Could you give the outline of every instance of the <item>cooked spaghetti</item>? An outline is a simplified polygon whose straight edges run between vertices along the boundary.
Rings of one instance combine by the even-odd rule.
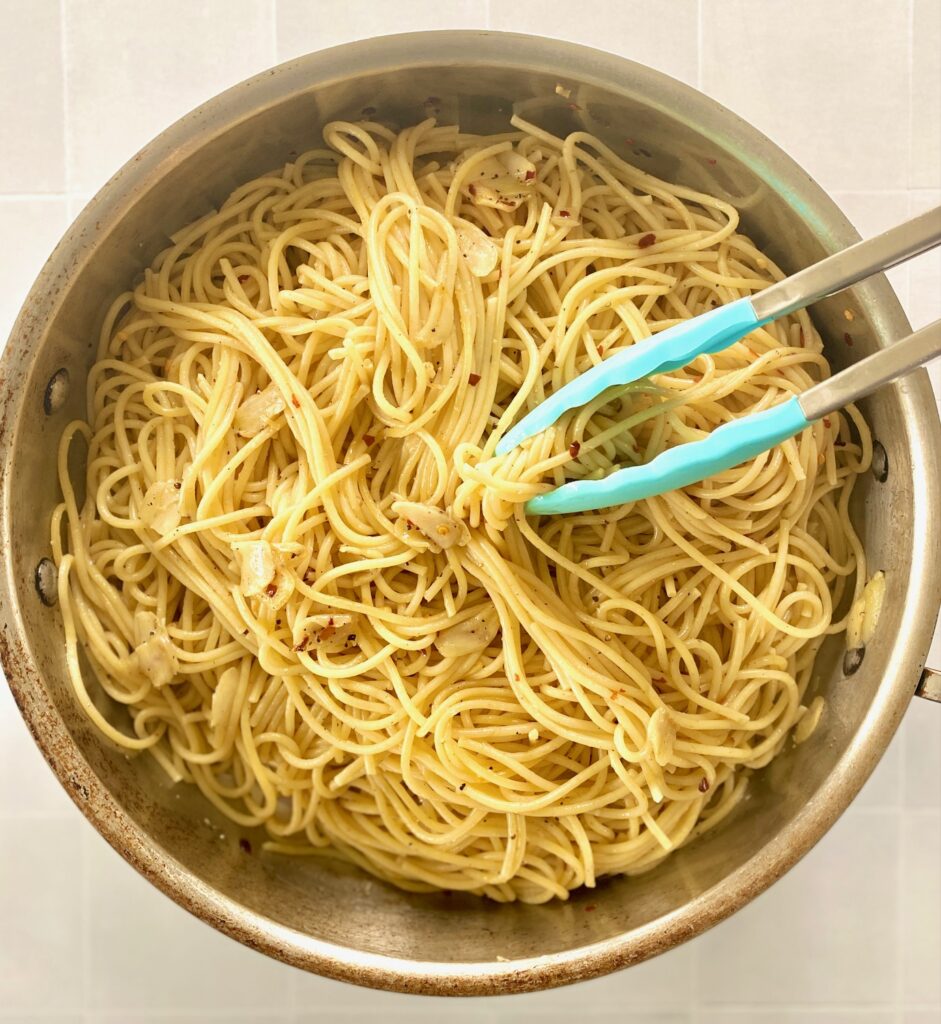
[[[753,770],[770,762],[808,711],[804,696],[822,637],[845,628],[834,608],[865,582],[864,557],[847,512],[854,479],[870,462],[869,432],[857,412],[831,416],[759,458],[684,490],[609,510],[529,520],[523,502],[563,480],[600,476],[787,398],[829,373],[820,338],[803,310],[681,370],[605,394],[504,458],[492,455],[499,436],[546,395],[603,358],[691,316],[759,290],[782,274],[744,234],[729,203],[650,177],[584,132],[562,139],[515,118],[512,133],[481,138],[429,121],[396,133],[377,123],[330,123],[325,145],[236,190],[220,208],[176,234],[134,290],[118,297],[106,318],[88,385],[88,419],[66,428],[58,457],[63,500],[51,523],[69,667],[77,698],[103,734],[130,751],[148,750],[173,780],[192,782],[238,827],[264,826],[270,852],[337,854],[406,889],[462,889],[501,900],[547,901],[606,875],[644,871],[734,810]],[[100,687],[130,715],[106,718],[86,682],[80,647]],[[88,452],[82,500],[69,477],[72,445]]]

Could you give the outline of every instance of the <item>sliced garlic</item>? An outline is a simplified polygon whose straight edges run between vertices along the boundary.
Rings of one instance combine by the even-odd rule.
[[[861,628],[861,640],[863,645],[867,645],[873,638],[884,603],[886,588],[885,577],[883,571],[878,571],[871,577],[864,590],[864,613]]]
[[[156,481],[149,486],[145,494],[140,514],[141,521],[148,527],[161,535],[165,535],[177,527],[182,519],[179,504],[181,484],[177,480]]]
[[[793,731],[794,744],[800,744],[810,737],[817,727],[825,707],[823,696],[816,696],[809,706],[802,706],[799,710],[801,715]]]
[[[879,571],[873,575],[864,588],[862,593],[852,606],[847,619],[846,636],[846,646],[848,650],[853,650],[864,646],[870,642],[875,632],[884,602],[886,587],[884,573]]]
[[[861,646],[861,635],[865,609],[865,591],[853,604],[847,618],[845,641],[847,650],[853,650]]]
[[[514,151],[510,150],[489,158],[476,165],[475,174],[464,186],[464,192],[474,205],[509,211],[516,210],[535,190],[536,167],[533,163]]]
[[[239,668],[231,667],[223,672],[219,679],[213,692],[211,701],[209,727],[216,736],[220,739],[230,721],[238,689],[241,674]]]
[[[473,275],[477,277],[484,277],[493,271],[498,262],[500,251],[496,244],[477,226],[467,221],[461,220],[455,227],[459,249],[464,260]]]
[[[666,707],[660,706],[653,714],[649,720],[646,731],[649,748],[654,759],[658,765],[664,766],[669,763],[673,755],[676,732],[676,728],[672,717]]]
[[[132,665],[150,681],[152,685],[158,688],[170,683],[179,671],[179,664],[175,651],[164,624],[151,611],[139,611],[135,614],[134,629],[136,646],[131,656]]]
[[[453,517],[438,507],[417,502],[397,501],[391,505],[392,512],[415,527],[432,545],[434,549],[441,550],[450,548],[456,545],[465,545],[469,539],[469,532],[464,522]]]
[[[345,613],[329,613],[309,616],[304,622],[301,628],[295,630],[295,650],[313,654],[318,651],[334,654],[348,650],[355,644],[359,619],[358,615]]]
[[[494,609],[489,607],[458,623],[439,632],[433,643],[443,657],[459,657],[464,655],[478,653],[486,649],[495,636],[499,628],[499,620]]]
[[[234,419],[234,425],[237,433],[244,437],[252,437],[269,425],[284,411],[285,405],[283,398],[275,385],[271,384],[264,389],[250,396],[243,401],[236,412]]]
[[[232,546],[240,567],[241,575],[240,588],[245,597],[251,597],[263,594],[274,581],[278,566],[278,553],[268,541],[247,541],[233,544]]]
[[[531,183],[536,178],[536,167],[532,162],[515,151],[511,150],[501,154],[497,158],[506,168],[509,173],[519,182],[525,184]]]

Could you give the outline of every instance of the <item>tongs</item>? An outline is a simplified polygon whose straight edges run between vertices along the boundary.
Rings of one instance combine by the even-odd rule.
[[[862,241],[756,293],[682,322],[609,357],[554,392],[507,432],[496,446],[496,455],[506,454],[527,439],[550,427],[565,411],[584,405],[606,390],[683,367],[699,355],[716,353],[739,341],[755,329],[846,288],[875,273],[884,271],[941,243],[941,210],[940,206],[868,240]],[[572,513],[624,504],[687,486],[748,460],[806,429],[810,424],[941,355],[941,321],[934,322],[776,406],[720,425],[703,439],[674,446],[645,464],[616,470],[603,479],[573,481],[531,499],[525,507],[529,514]]]

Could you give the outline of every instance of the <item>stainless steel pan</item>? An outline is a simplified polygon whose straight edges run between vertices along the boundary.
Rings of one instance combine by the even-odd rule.
[[[790,272],[857,238],[845,218],[806,173],[757,131],[709,99],[650,69],[588,49],[537,38],[468,32],[418,34],[352,44],[288,63],[236,87],[185,117],[142,151],[102,189],[54,252],[27,299],[0,365],[0,541],[5,556],[0,586],[2,661],[24,718],[60,780],[92,823],[137,869],[184,907],[248,945],[312,971],[362,984],[414,992],[487,993],[543,988],[611,971],[660,953],[724,918],[770,885],[814,844],[847,806],[882,755],[915,689],[937,681],[921,674],[941,598],[941,484],[938,467],[941,428],[924,372],[872,396],[864,410],[880,444],[875,472],[863,482],[854,511],[872,566],[886,571],[888,595],[878,633],[861,657],[846,658],[837,640],[821,652],[812,686],[827,696],[827,714],[810,741],[788,750],[755,779],[750,797],[730,820],[647,875],[605,882],[562,905],[500,906],[470,897],[407,895],[341,865],[245,853],[236,830],[188,787],[171,788],[148,758],[129,759],[102,741],[76,706],[66,678],[59,618],[47,583],[48,516],[57,498],[53,461],[62,425],[83,410],[83,383],[108,302],[164,247],[167,234],[207,211],[235,186],[316,142],[323,122],[375,107],[378,117],[408,124],[432,112],[474,130],[502,130],[512,109],[560,132],[585,126],[658,175],[729,198],[741,209],[746,231]],[[837,367],[908,332],[908,324],[889,285],[880,277],[814,309]]]

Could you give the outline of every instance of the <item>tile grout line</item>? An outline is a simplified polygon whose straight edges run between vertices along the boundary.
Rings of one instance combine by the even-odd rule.
[[[80,854],[81,865],[80,876],[80,955],[82,967],[82,992],[81,1019],[88,1022],[91,1014],[91,888],[89,861],[89,837],[82,827]],[[73,199],[73,177],[70,116],[71,112],[68,49],[68,0],[59,0],[60,26],[60,69],[62,78],[63,148],[66,213],[69,223],[74,218]]]
[[[269,10],[270,24],[271,61],[273,66],[279,64],[278,41],[278,0],[270,0]]]
[[[86,1022],[90,1017],[91,992],[91,943],[90,939],[91,923],[90,914],[91,902],[88,843],[86,831],[83,827],[80,831],[80,921],[79,925],[81,972],[81,1019]],[[73,181],[70,121],[71,113],[68,50],[68,0],[59,0],[60,36],[59,60],[62,85],[63,152],[66,216],[70,224],[73,217]]]
[[[791,1011],[816,1013],[821,1011],[844,1012],[867,1015],[872,1012],[890,1011],[894,1009],[894,1003],[885,1001],[867,1002],[809,1002],[799,1000],[791,1002],[735,1002],[721,1001],[709,1004],[710,1011],[729,1012],[740,1014],[782,1009]],[[917,1002],[908,1004],[906,1010],[927,1011],[935,1011],[941,1008],[941,1004]]]
[[[67,202],[71,204],[73,184],[70,126],[69,77],[68,73],[69,63],[67,57],[67,6],[68,0],[59,0],[60,28],[60,68],[62,79],[63,148],[65,195]]]
[[[697,0],[697,75],[696,79],[697,87],[701,92],[703,89],[703,40],[704,18],[704,4],[705,0]]]
[[[903,940],[905,923],[903,905],[906,890],[904,872],[906,861],[906,819],[904,809],[907,787],[905,778],[908,761],[907,755],[909,740],[908,731],[902,728],[900,739],[901,770],[899,775],[898,808],[896,820],[897,833],[896,866],[897,874],[895,888],[896,898],[895,915],[896,940],[895,963],[895,1024],[904,1024],[906,987],[904,981],[905,969],[904,944]],[[914,71],[913,67],[914,51],[914,0],[907,0],[907,66],[908,78],[907,155],[905,180],[908,187],[907,212],[911,217],[913,202],[911,188],[913,183],[914,149]],[[911,267],[906,267],[905,289],[906,293],[903,299],[903,308],[908,318],[911,306]]]
[[[82,1012],[83,1020],[87,1020],[91,1013],[91,906],[90,855],[89,857],[90,839],[89,830],[82,827],[80,856],[81,860],[81,887],[80,920],[82,979]],[[84,826],[85,822],[79,823]]]
[[[902,908],[905,895],[905,881],[903,875],[905,860],[905,822],[900,793],[899,805],[896,817],[897,838],[896,855],[896,868],[897,872],[895,886],[896,903],[894,917],[896,932],[895,957],[895,1017],[897,1024],[903,1024],[903,1007],[905,1001],[903,941],[904,916]],[[902,740],[903,744],[903,751],[902,776],[905,770],[904,747],[906,738],[903,734]]]
[[[65,190],[61,192],[38,192],[34,193],[26,192],[22,192],[0,193],[0,203],[4,202],[31,201],[47,201],[68,199],[68,194]]]
[[[700,943],[694,939],[691,943],[690,960],[688,971],[689,989],[689,1018],[690,1024],[699,1024],[701,1007],[700,984]]]
[[[908,135],[906,180],[910,190],[914,186],[914,153],[915,149],[914,126],[914,30],[915,12],[915,0],[908,0],[907,51],[908,75],[908,99],[909,103],[908,116]]]
[[[908,77],[908,137],[906,177],[908,188],[907,216],[912,217],[914,202],[913,181],[915,144],[914,123],[914,40],[915,0],[908,0],[907,49]],[[906,316],[910,317],[912,268],[910,262],[905,269],[905,291],[903,306]],[[901,750],[903,770],[900,776],[900,785],[902,789],[900,796],[900,806],[904,808],[904,771],[908,742],[908,736],[903,732]]]

